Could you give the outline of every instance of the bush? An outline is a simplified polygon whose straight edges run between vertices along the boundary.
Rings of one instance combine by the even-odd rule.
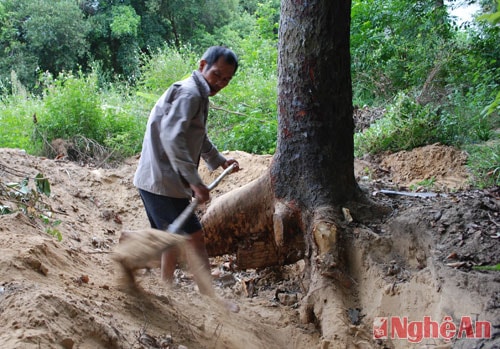
[[[423,106],[419,104],[411,97],[407,94],[401,92],[396,98],[393,104],[388,106],[386,115],[381,119],[378,120],[363,132],[355,134],[354,139],[356,156],[360,156],[366,153],[378,153],[384,151],[391,151],[408,150],[423,145],[437,142],[439,140],[437,126],[439,122],[438,113],[429,105]]]
[[[198,68],[198,63],[199,57],[187,46],[180,51],[167,46],[158,50],[151,55],[151,57],[143,56],[143,66],[141,70],[141,78],[138,83],[140,95],[145,98],[150,102],[152,107],[160,95],[172,84],[190,75],[192,71]]]
[[[0,123],[2,126],[0,129],[0,148],[16,148],[23,149],[30,153],[34,151],[33,143],[31,140],[34,129],[34,122],[41,103],[39,99],[17,95],[15,96],[5,96],[0,101]]]
[[[36,131],[33,135],[36,152],[47,156],[55,155],[50,143],[56,139],[66,140],[75,148],[74,150],[87,160],[94,157],[100,160],[118,160],[136,153],[140,151],[146,119],[142,117],[144,113],[137,100],[132,98],[122,91],[115,91],[110,84],[107,90],[98,89],[97,80],[97,74],[91,74],[87,76],[60,75],[58,79],[54,79],[50,76],[45,76],[45,92],[36,127]]]
[[[210,112],[209,132],[214,143],[224,150],[240,150],[257,154],[271,154],[275,152],[277,135],[277,74],[270,74],[257,67],[242,67],[229,85],[217,95],[212,98],[214,105]]]
[[[38,117],[38,122],[36,126],[35,142],[41,145],[42,149],[46,148],[46,144],[56,139],[70,139],[75,136],[84,136],[87,138],[92,139],[102,144],[105,138],[105,134],[102,128],[103,110],[102,112],[97,85],[97,80],[93,74],[86,77],[60,74],[56,80],[50,76],[46,76],[46,88],[43,101],[44,105]]]
[[[500,142],[495,141],[493,142],[466,146],[465,148],[469,155],[468,161],[468,165],[475,177],[474,184],[481,188],[500,185]]]
[[[142,141],[149,111],[141,102],[137,97],[128,97],[124,92],[108,90],[103,96],[103,101],[102,108],[104,112],[102,121],[106,132],[106,138],[103,144],[108,148],[113,150],[116,157],[124,157],[131,156],[140,152],[142,145]]]
[[[463,105],[464,96],[461,91],[452,91],[440,105],[429,104],[423,105],[417,103],[416,99],[405,93],[400,93],[392,104],[387,107],[387,113],[383,118],[378,120],[362,133],[358,133],[354,135],[356,157],[368,153],[378,153],[384,151],[392,151],[409,150],[416,147],[438,142],[442,144],[460,147],[465,145],[488,141],[492,137],[494,128],[498,126],[498,120],[495,121],[496,113],[488,114],[480,112],[480,105],[475,105],[475,101],[470,97],[469,104]]]

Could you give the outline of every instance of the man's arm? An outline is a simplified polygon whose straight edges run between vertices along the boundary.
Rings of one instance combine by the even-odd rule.
[[[213,171],[220,166],[225,169],[233,163],[237,163],[232,172],[236,172],[239,170],[239,166],[238,162],[234,159],[230,158],[231,159],[226,159],[217,149],[206,135],[203,145],[202,150],[202,157],[208,166],[209,170]]]
[[[181,175],[189,184],[199,185],[203,183],[198,173],[196,160],[191,157],[187,143],[187,136],[192,118],[198,112],[199,104],[188,94],[184,94],[179,96],[173,103],[167,115],[161,119],[161,134],[160,139],[170,161],[175,171]]]

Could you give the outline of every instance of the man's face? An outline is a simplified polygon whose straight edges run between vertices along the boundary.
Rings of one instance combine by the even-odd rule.
[[[210,96],[213,96],[226,86],[227,86],[234,74],[235,66],[224,61],[224,57],[220,57],[209,69],[207,62],[203,58],[200,62],[199,70],[202,74],[210,87]]]

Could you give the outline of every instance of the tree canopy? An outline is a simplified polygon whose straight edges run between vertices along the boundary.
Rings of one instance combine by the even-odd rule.
[[[239,17],[249,10],[254,14],[260,6],[256,1],[245,1],[240,4],[237,0],[176,0],[172,1],[154,0],[126,0],[118,2],[110,0],[83,0],[79,1],[65,0],[41,0],[36,2],[28,0],[2,0],[0,12],[5,19],[1,25],[0,43],[4,58],[0,60],[0,79],[7,81],[11,70],[15,70],[20,81],[28,86],[35,85],[37,69],[50,72],[55,75],[62,71],[74,71],[80,65],[85,71],[97,63],[107,74],[125,76],[128,80],[136,81],[141,53],[150,53],[169,44],[179,49],[186,44],[203,51],[209,37],[212,44],[219,40],[228,45],[219,30],[230,24],[240,21]],[[277,1],[267,1],[273,3],[278,8]],[[249,28],[242,28],[242,35]]]

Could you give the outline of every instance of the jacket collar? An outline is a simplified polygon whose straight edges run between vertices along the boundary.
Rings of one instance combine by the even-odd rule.
[[[209,98],[210,88],[208,84],[203,76],[198,70],[194,70],[192,76],[200,92],[204,98]]]

